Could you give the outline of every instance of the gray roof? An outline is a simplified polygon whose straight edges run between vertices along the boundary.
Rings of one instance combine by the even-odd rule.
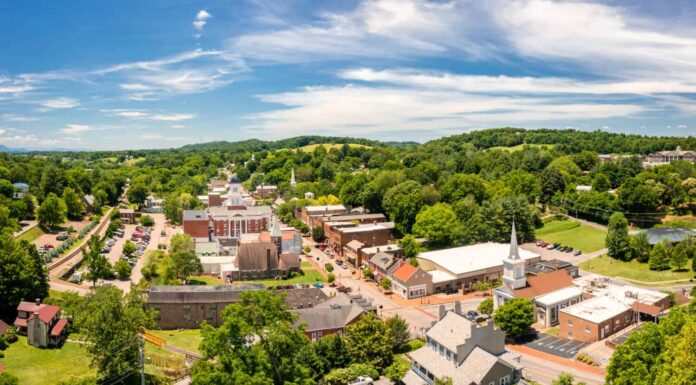
[[[449,310],[446,315],[426,332],[426,335],[444,346],[449,350],[453,352],[457,352],[457,347],[465,343],[471,336],[472,322],[467,319],[463,316]]]
[[[305,330],[309,332],[319,330],[338,329],[343,328],[360,316],[372,309],[371,304],[367,302],[363,302],[359,303],[347,295],[340,294],[332,299],[319,304],[312,308],[305,308],[298,311],[297,325],[306,324]]]
[[[447,377],[452,378],[454,385],[466,385],[481,384],[486,375],[491,371],[495,364],[499,362],[509,367],[517,369],[521,369],[520,365],[512,360],[515,355],[505,353],[500,356],[496,356],[477,346],[472,351],[462,363],[461,365],[457,366],[452,362],[448,361],[446,357],[442,356],[430,346],[425,346],[409,354],[412,360],[416,362],[438,378]]]
[[[183,213],[183,220],[204,220],[208,221],[208,217],[206,212],[202,210],[185,210]]]
[[[248,284],[244,285],[224,286],[208,286],[202,285],[180,286],[152,286],[149,291],[148,296],[148,304],[171,303],[180,303],[184,304],[193,303],[227,303],[238,302],[239,293],[249,290],[260,290],[264,289],[264,284]]]
[[[681,227],[662,227],[660,228],[653,228],[646,230],[648,240],[651,245],[654,245],[660,242],[664,239],[667,239],[671,242],[680,242],[686,238],[690,236],[696,236],[696,229],[693,229]]]
[[[314,307],[328,300],[329,298],[322,290],[315,287],[308,288],[279,289],[275,289],[277,293],[285,295],[285,303],[289,305],[290,307],[295,309],[304,308],[309,308]]]
[[[370,259],[370,263],[371,263],[385,270],[386,271],[395,264],[396,260],[395,256],[389,253],[381,251],[376,254]]]

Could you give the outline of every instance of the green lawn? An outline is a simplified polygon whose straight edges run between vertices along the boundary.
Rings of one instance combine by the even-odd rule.
[[[508,147],[501,146],[493,147],[489,148],[489,150],[500,150],[510,152],[515,152],[520,151],[526,146],[538,148],[542,148],[545,147],[549,149],[555,148],[555,144],[521,144],[516,146]]]
[[[179,370],[180,371],[185,368],[185,356],[159,347],[150,343],[146,343],[144,354],[146,363],[145,370],[146,373],[151,375],[173,377],[177,375]]]
[[[202,340],[200,329],[190,329],[188,330],[151,330],[152,333],[166,340],[166,344],[192,352],[198,352],[199,345]]]
[[[36,226],[34,227],[17,238],[17,240],[22,241],[20,240],[25,240],[31,243],[46,233],[41,227],[42,226]]]
[[[89,366],[89,358],[87,352],[78,344],[67,342],[61,349],[42,349],[27,345],[26,337],[19,335],[19,340],[12,344],[5,352],[5,358],[0,359],[8,372],[12,373],[18,377],[22,385],[44,385],[54,384],[59,381],[68,379],[72,377],[84,377],[95,373]]]
[[[313,266],[311,262],[302,260],[304,261],[301,261],[301,268],[313,268]]]
[[[599,257],[593,258],[580,264],[580,268],[586,271],[608,276],[616,276],[632,280],[647,282],[654,282],[680,280],[685,280],[694,277],[694,273],[691,269],[690,263],[687,271],[676,271],[672,270],[660,271],[651,271],[647,263],[641,263],[635,260],[628,262],[619,261],[604,255]]]
[[[586,253],[603,249],[605,245],[606,231],[570,220],[552,220],[545,223],[543,227],[535,232],[537,238],[552,243],[559,243],[581,250]]]
[[[293,278],[280,280],[274,279],[254,280],[236,281],[232,284],[246,284],[261,283],[267,286],[273,286],[295,284],[311,284],[318,281],[321,282],[326,282],[326,279],[322,276],[320,272],[313,268],[308,268],[304,266],[305,261],[303,261],[301,267],[304,272],[304,275],[297,276]],[[190,284],[197,285],[222,285],[226,283],[214,277],[208,276],[195,276],[190,279]]]

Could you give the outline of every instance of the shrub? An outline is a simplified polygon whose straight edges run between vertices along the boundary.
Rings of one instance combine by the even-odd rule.
[[[366,376],[375,379],[379,378],[379,374],[377,370],[370,365],[366,364],[355,363],[346,368],[332,369],[324,378],[324,383],[327,385],[342,385],[356,379],[361,376]]]
[[[333,273],[329,273],[327,277],[327,281],[330,283],[334,282],[336,278],[334,274]]]
[[[330,273],[333,272],[334,268],[332,264],[330,263],[326,263],[325,266],[324,265],[326,271]]]
[[[372,270],[368,268],[365,268],[363,271],[363,276],[368,279],[373,279],[374,276]]]
[[[4,350],[10,345],[7,342],[4,338],[0,336],[0,350]]]
[[[392,282],[387,278],[382,278],[379,283],[380,283],[381,288],[386,291],[390,290]]]
[[[9,327],[6,331],[2,337],[4,338],[6,342],[10,344],[15,342],[19,339],[18,338],[16,331],[13,327]]]
[[[154,220],[151,216],[147,215],[145,215],[140,218],[140,223],[144,226],[151,227],[155,225],[155,221]]]
[[[308,246],[305,246],[303,249],[303,251],[307,254],[309,254],[311,250],[312,249]]]
[[[121,259],[115,263],[113,269],[117,276],[120,280],[127,280],[130,278],[131,274],[131,268],[129,264],[129,263],[124,260]]]

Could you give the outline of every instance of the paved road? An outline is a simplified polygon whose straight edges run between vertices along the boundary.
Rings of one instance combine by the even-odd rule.
[[[18,231],[16,232],[12,235],[16,238],[27,232],[33,228],[38,225],[38,221],[34,220],[24,220],[19,224],[23,227]]]
[[[548,361],[548,360],[525,354],[521,354],[521,359],[520,363],[525,367],[524,372],[526,377],[532,380],[537,381],[545,385],[551,385],[554,380],[562,373],[569,373],[573,375],[576,382],[584,382],[588,385],[603,385],[605,381],[604,376]]]

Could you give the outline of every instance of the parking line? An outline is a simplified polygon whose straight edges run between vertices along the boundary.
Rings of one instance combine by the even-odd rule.
[[[556,349],[562,352],[565,350],[565,346],[570,344],[572,347],[572,345],[574,342],[570,340],[560,346]]]

